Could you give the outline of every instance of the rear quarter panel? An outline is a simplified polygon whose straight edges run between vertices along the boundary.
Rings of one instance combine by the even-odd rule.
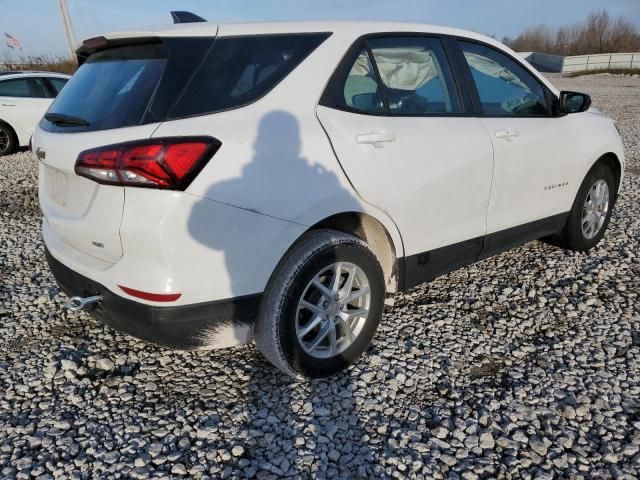
[[[338,33],[332,35],[267,95],[250,105],[229,111],[165,122],[154,132],[155,137],[182,135],[210,135],[221,141],[221,148],[189,187],[187,193],[295,223],[307,227],[335,214],[345,212],[364,212],[378,219],[389,231],[398,253],[402,254],[402,242],[393,221],[381,210],[363,201],[354,190],[336,158],[328,138],[316,115],[316,106],[328,80],[340,60],[355,38],[353,33]]]

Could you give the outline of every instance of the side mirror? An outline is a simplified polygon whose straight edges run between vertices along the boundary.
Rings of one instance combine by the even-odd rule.
[[[579,113],[588,110],[591,105],[591,97],[588,95],[583,93],[568,91],[561,91],[559,99],[559,112],[563,114]]]

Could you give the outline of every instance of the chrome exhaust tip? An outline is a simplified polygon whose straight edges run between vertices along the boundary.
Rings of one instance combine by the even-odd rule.
[[[68,301],[66,305],[68,309],[75,312],[83,310],[86,306],[101,302],[102,300],[102,295],[94,295],[96,296],[83,297],[77,296],[71,297]]]

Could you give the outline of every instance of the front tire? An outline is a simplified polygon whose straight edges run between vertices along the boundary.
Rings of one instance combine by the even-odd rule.
[[[565,227],[557,239],[558,246],[569,250],[585,252],[597,245],[604,235],[609,224],[616,197],[616,189],[617,183],[613,173],[606,165],[598,162],[589,172],[581,185],[566,223]]]
[[[384,276],[378,260],[365,242],[353,236],[333,230],[314,230],[307,233],[292,247],[274,273],[267,287],[254,331],[256,346],[272,364],[289,375],[315,378],[331,376],[352,364],[363,354],[373,337],[382,315],[385,292]]]

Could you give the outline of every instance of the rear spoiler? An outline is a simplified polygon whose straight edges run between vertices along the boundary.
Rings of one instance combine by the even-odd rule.
[[[122,46],[127,46],[145,44],[159,44],[163,42],[160,38],[156,36],[134,37],[109,39],[103,36],[99,36],[85,40],[81,46],[76,51],[79,66],[82,65],[87,58],[92,54],[102,50]]]
[[[156,36],[150,36],[123,38],[108,39],[102,35],[85,40],[81,46],[76,51],[77,58],[80,66],[93,53],[113,47],[155,43],[162,43],[161,39]],[[187,11],[170,11],[174,24],[208,22],[204,18]]]

